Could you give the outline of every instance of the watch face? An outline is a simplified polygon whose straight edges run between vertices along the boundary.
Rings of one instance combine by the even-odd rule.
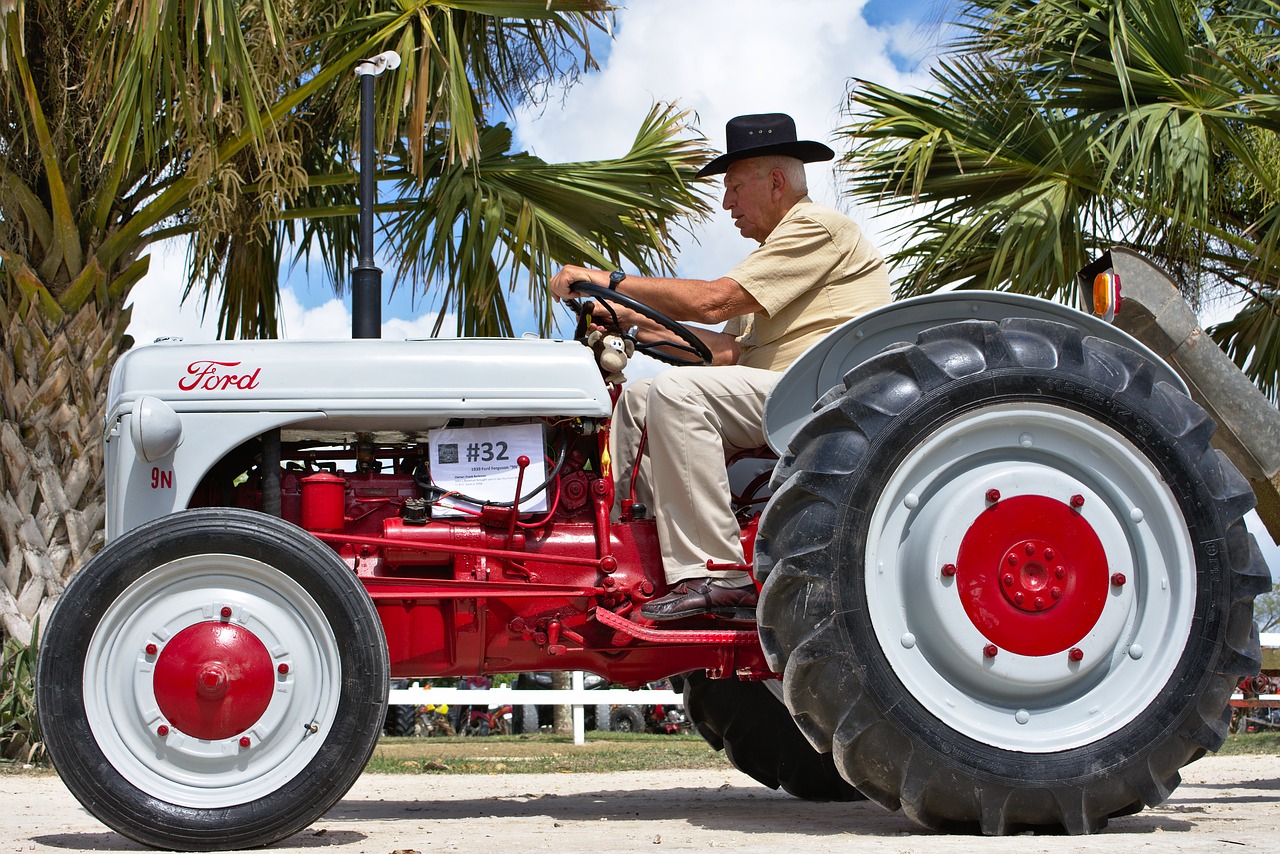
[[[610,274],[609,280],[611,289],[615,289],[627,275],[621,271],[615,271]]]

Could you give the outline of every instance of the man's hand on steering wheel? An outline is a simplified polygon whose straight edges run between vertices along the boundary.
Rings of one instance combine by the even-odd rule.
[[[593,321],[607,329],[615,331],[633,342],[635,350],[663,362],[676,366],[700,366],[712,364],[713,356],[706,344],[689,328],[631,297],[584,280],[572,284],[571,292],[588,297],[592,300],[585,305],[568,296],[562,297],[579,314],[579,324],[574,337],[583,340]],[[637,326],[644,339],[636,334]]]

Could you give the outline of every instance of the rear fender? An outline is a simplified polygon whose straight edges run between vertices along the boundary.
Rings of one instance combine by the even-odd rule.
[[[928,328],[965,320],[1001,321],[1006,318],[1023,317],[1054,321],[1072,326],[1089,335],[1113,341],[1142,354],[1154,365],[1159,380],[1168,382],[1184,394],[1189,394],[1186,384],[1168,364],[1138,339],[1098,318],[1060,304],[1027,295],[989,291],[958,291],[926,295],[896,302],[860,316],[839,327],[797,359],[776,384],[765,405],[765,431],[768,444],[781,457],[793,435],[809,417],[817,400],[834,386],[841,383],[844,375],[887,347],[900,342],[914,342],[918,334]]]

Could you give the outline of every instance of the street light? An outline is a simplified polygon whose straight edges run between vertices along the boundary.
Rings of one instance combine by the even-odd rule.
[[[373,220],[376,192],[374,176],[375,166],[374,79],[385,70],[398,68],[401,62],[400,56],[394,51],[387,51],[357,63],[354,70],[360,78],[360,165],[359,198],[360,219],[357,266],[352,270],[352,338],[381,338],[381,271],[374,259]]]

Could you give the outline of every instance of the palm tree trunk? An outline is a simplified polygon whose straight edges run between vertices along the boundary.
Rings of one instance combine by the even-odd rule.
[[[90,300],[73,316],[52,321],[30,302],[15,311],[0,299],[0,623],[1,633],[29,644],[36,619],[46,617],[69,578],[102,544],[105,517],[102,426],[110,368],[127,345],[122,336],[130,313],[118,305],[103,308]]]

